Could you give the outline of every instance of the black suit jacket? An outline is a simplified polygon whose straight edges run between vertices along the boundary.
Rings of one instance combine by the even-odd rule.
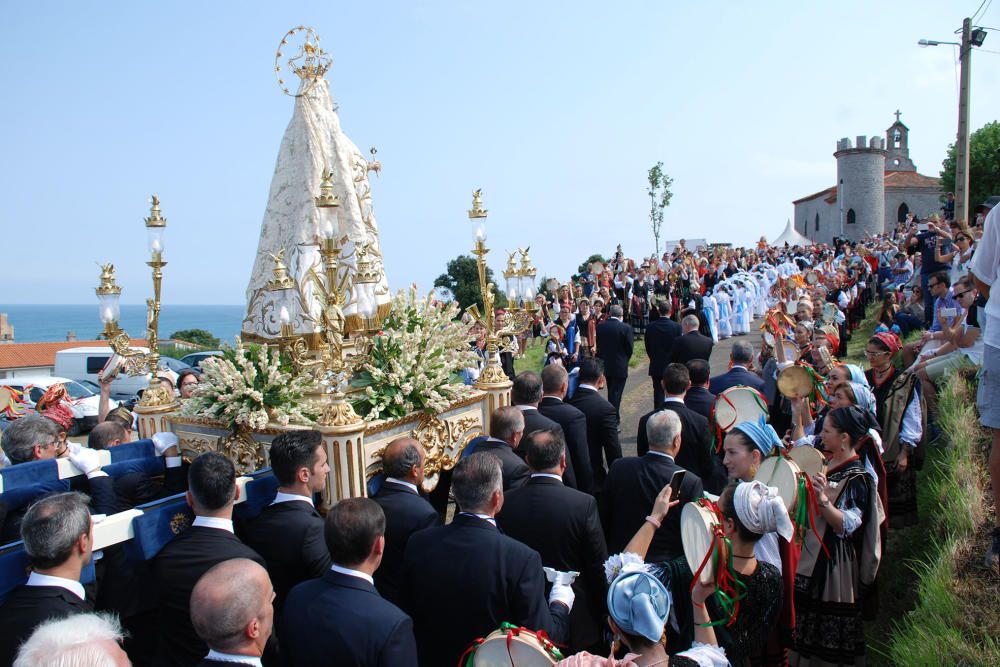
[[[754,388],[763,393],[764,387],[764,382],[762,378],[755,374],[741,367],[735,367],[723,374],[710,379],[709,390],[712,394],[717,396],[727,389],[736,386],[748,386]]]
[[[623,379],[628,377],[628,364],[633,352],[633,329],[619,320],[610,318],[598,325],[596,329],[597,356],[603,360],[605,365],[605,378]]]
[[[647,326],[645,336],[646,353],[649,358],[649,376],[656,378],[661,378],[664,371],[672,356],[676,341],[682,337],[682,328],[678,323],[666,317],[651,321]]]
[[[565,473],[562,480],[569,486],[591,494],[595,491],[587,435],[587,420],[582,411],[557,397],[545,396],[538,407],[539,412],[560,426],[566,443],[567,455],[567,472],[572,465],[575,478],[575,484],[568,482]]]
[[[386,520],[385,539],[385,548],[380,566],[374,576],[376,586],[382,597],[399,606],[401,600],[403,553],[412,534],[439,523],[439,515],[427,500],[407,487],[386,480],[373,499],[383,508]]]
[[[581,573],[573,585],[577,597],[570,616],[570,653],[591,647],[602,639],[602,619],[607,614],[605,601],[607,586],[602,564],[608,556],[596,500],[592,495],[569,488],[553,478],[534,476],[523,486],[506,495],[503,507],[496,520],[504,533],[537,551],[544,565],[562,571],[575,571]]]
[[[487,520],[460,513],[450,525],[426,529],[411,536],[404,558],[404,610],[412,616],[421,666],[428,667],[455,665],[467,646],[475,639],[486,636],[506,621],[535,630],[544,629],[557,644],[566,641],[569,611],[560,603],[547,604],[541,558],[536,551],[503,534]]]
[[[279,624],[279,639],[284,665],[344,667],[351,666],[364,667],[417,666],[417,651],[411,618],[393,604],[381,598],[373,585],[361,578],[328,570],[322,578],[304,582],[295,587],[288,596],[286,607]],[[445,623],[447,619],[436,619]]]
[[[705,336],[697,331],[693,331],[676,338],[667,363],[682,363],[695,359],[710,360],[714,342],[711,337]]]
[[[498,457],[502,462],[503,490],[506,492],[525,483],[531,473],[527,465],[506,442],[489,438],[476,448],[475,453],[488,452]]]
[[[208,649],[195,632],[190,620],[189,604],[191,592],[200,577],[214,565],[233,558],[248,558],[266,568],[266,563],[262,557],[243,543],[233,534],[221,529],[193,526],[169,542],[152,561],[152,569],[159,599],[160,621],[160,638],[156,664],[170,667],[195,665],[207,655]]]
[[[114,511],[123,511],[127,509],[185,491],[187,487],[187,466],[178,466],[171,468],[166,468],[162,480],[153,477],[141,471],[134,472],[115,478],[113,482],[113,487],[118,505]]]
[[[598,489],[602,489],[607,474],[605,459],[608,467],[623,455],[618,434],[619,420],[614,406],[597,391],[583,386],[579,386],[569,404],[584,413],[587,426],[587,440],[590,453],[591,468],[594,478],[594,486]]]
[[[651,452],[641,457],[628,457],[620,459],[611,467],[599,505],[609,553],[621,552],[649,514],[657,495],[670,480],[675,471],[681,469],[672,458]],[[646,558],[647,562],[663,561],[683,555],[683,548],[680,536],[680,518],[682,505],[702,495],[703,487],[701,479],[689,470],[683,481],[680,494],[681,505],[674,507],[668,514],[661,527],[655,533]]]
[[[11,665],[21,644],[30,636],[37,626],[49,619],[59,619],[82,613],[89,613],[92,609],[91,604],[65,589],[57,586],[30,586],[22,585],[11,592],[0,607],[0,665]]]
[[[711,493],[720,493],[725,481],[725,473],[721,464],[711,452],[711,435],[707,419],[682,403],[675,401],[665,401],[663,408],[675,412],[680,419],[682,426],[682,444],[676,458],[677,465],[696,474]],[[649,450],[646,427],[649,417],[655,412],[650,412],[640,418],[637,436],[637,451],[639,456],[645,455]]]
[[[324,538],[324,520],[310,502],[296,500],[269,505],[260,514],[245,524],[243,531],[246,544],[264,558],[276,594],[275,609],[281,611],[287,595],[294,586],[303,581],[320,577],[328,570],[332,561]]]
[[[566,434],[561,424],[546,415],[538,409],[525,406],[520,406],[525,423],[524,437],[536,430],[552,430],[562,435],[566,440]],[[563,476],[564,483],[573,488],[579,488],[574,463],[568,460]],[[524,451],[519,444],[519,448],[515,453],[524,460]]]
[[[703,386],[691,387],[686,394],[684,401],[687,406],[708,419],[711,415],[711,411],[715,404],[716,397]]]

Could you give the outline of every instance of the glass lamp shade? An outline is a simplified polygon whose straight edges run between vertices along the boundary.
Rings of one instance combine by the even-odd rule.
[[[486,218],[484,217],[470,219],[471,220],[473,227],[474,240],[485,242],[487,238]]]
[[[377,303],[375,295],[376,283],[359,283],[355,285],[355,295],[357,314],[367,321],[373,320],[377,313]]]
[[[165,226],[160,226],[158,227],[147,227],[148,247],[150,254],[156,257],[160,256],[163,252],[164,248]]]
[[[292,300],[292,289],[272,289],[271,292],[273,296],[273,305],[280,324],[291,324]]]
[[[319,234],[322,239],[333,239],[337,234],[339,227],[339,206],[328,207],[328,206],[318,207],[319,225]]]
[[[119,306],[120,294],[103,294],[98,296],[100,317],[102,324],[106,324],[117,322],[120,317],[120,308]]]

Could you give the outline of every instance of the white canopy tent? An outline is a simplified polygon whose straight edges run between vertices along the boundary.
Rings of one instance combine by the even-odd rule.
[[[776,247],[784,246],[786,242],[791,246],[808,246],[813,245],[812,241],[795,230],[790,220],[788,220],[785,228],[781,235],[768,244]]]

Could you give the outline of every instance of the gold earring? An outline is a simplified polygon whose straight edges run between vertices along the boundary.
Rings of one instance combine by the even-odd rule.
[[[750,469],[750,475],[752,479],[755,478],[758,470],[758,466],[755,464],[751,464]]]

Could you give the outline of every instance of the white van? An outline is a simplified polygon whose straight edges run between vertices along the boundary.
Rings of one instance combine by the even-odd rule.
[[[98,374],[105,366],[114,353],[110,347],[78,347],[57,351],[55,361],[54,374],[63,377],[89,380],[98,384]],[[111,396],[118,399],[127,400],[135,397],[149,385],[149,375],[130,376],[124,373],[119,373],[114,379],[111,386]],[[148,348],[136,347],[135,349],[148,354]]]
[[[15,378],[0,379],[0,385],[12,387],[22,394],[22,398],[28,406],[33,408],[51,386],[60,383],[64,385],[70,398],[70,407],[77,425],[76,429],[71,429],[70,435],[87,432],[98,423],[99,405],[99,395],[74,380],[58,376],[20,376]],[[109,402],[109,409],[114,409],[119,404],[113,400]]]

